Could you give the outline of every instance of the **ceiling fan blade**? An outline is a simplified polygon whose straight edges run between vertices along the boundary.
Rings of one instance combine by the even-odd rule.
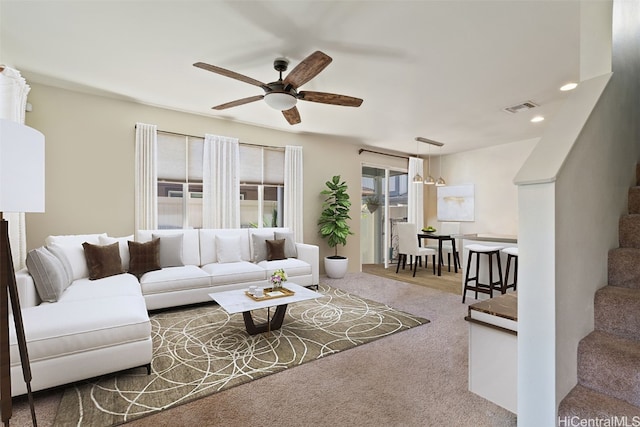
[[[294,125],[300,123],[301,119],[297,108],[294,105],[294,107],[288,110],[281,111],[286,119],[290,125]]]
[[[331,63],[332,58],[320,51],[316,51],[310,55],[301,62],[288,74],[284,80],[285,87],[289,85],[296,89],[310,80],[323,70],[327,66]]]
[[[264,98],[264,96],[262,95],[256,95],[258,96],[254,96],[241,99],[233,101],[227,103],[212,107],[212,109],[218,110],[222,110],[242,105],[260,100]]]
[[[358,107],[362,104],[363,100],[359,98],[336,94],[321,92],[306,91],[302,91],[298,93],[298,98],[301,100],[320,103],[336,105],[343,106]]]
[[[219,67],[201,62],[197,62],[193,64],[196,67],[215,73],[238,80],[244,82],[260,87],[264,89],[267,88],[267,85],[259,81],[241,74]]]

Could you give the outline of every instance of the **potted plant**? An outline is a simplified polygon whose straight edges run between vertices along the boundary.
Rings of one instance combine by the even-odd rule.
[[[321,194],[327,196],[322,205],[322,212],[318,221],[319,231],[322,238],[326,238],[329,247],[336,249],[334,255],[325,257],[324,259],[325,271],[328,277],[333,278],[342,278],[346,274],[348,267],[348,258],[338,255],[338,245],[346,246],[346,240],[349,235],[353,234],[346,220],[350,220],[349,211],[351,204],[347,190],[346,182],[342,181],[340,175],[335,175],[331,180],[326,182],[327,189],[323,190]]]
[[[370,213],[373,213],[379,208],[380,202],[377,196],[370,196],[366,198],[366,204],[367,208]]]

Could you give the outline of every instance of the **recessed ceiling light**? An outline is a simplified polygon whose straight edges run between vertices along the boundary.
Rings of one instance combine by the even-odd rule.
[[[533,117],[530,121],[534,123],[540,122],[544,120],[544,117],[542,116],[537,116]]]
[[[575,89],[577,87],[577,83],[575,83],[571,82],[564,85],[559,89],[562,91],[567,91]]]

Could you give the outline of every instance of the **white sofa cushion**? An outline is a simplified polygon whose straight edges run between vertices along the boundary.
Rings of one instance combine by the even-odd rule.
[[[240,236],[242,260],[246,261],[250,261],[251,257],[249,241],[249,235],[247,229],[200,229],[200,241],[201,265],[206,265],[212,263],[218,262],[215,238],[217,236],[223,236],[227,237],[232,236]]]
[[[92,280],[85,278],[74,281],[62,294],[58,301],[60,303],[72,301],[107,298],[117,296],[141,296],[142,294],[138,280],[134,275],[127,273],[111,276],[96,280]]]
[[[171,230],[138,230],[136,234],[136,241],[141,242],[147,242],[152,240],[152,235],[155,234],[159,237],[175,235],[179,234],[183,235],[183,261],[184,265],[192,265],[197,266],[201,265],[200,260],[199,230],[195,229],[173,229]]]
[[[50,245],[55,243],[62,245],[77,245],[81,246],[85,242],[93,244],[100,244],[99,242],[100,236],[105,237],[108,235],[105,233],[98,233],[94,234],[89,234],[67,235],[52,235],[48,236],[45,240],[45,245]]]
[[[140,286],[144,295],[184,290],[201,288],[210,286],[210,278],[208,274],[199,267],[192,265],[187,265],[180,267],[168,267],[161,270],[151,271],[146,273],[140,277]]]
[[[267,278],[271,276],[275,270],[280,269],[284,270],[290,279],[296,276],[308,275],[312,273],[312,269],[310,264],[301,260],[293,258],[288,258],[288,259],[268,261],[263,261],[257,264],[257,265],[266,270],[267,274]]]
[[[116,296],[89,300],[52,303],[23,309],[22,314],[28,349],[31,363],[95,349],[118,345],[139,340],[147,340],[152,332],[143,297]],[[18,365],[20,360],[15,329],[10,321],[10,359],[12,365]]]
[[[229,263],[213,263],[203,266],[201,269],[211,276],[211,285],[217,285],[247,282],[265,280],[266,278],[266,274],[265,269],[253,263],[246,261],[239,261],[241,262]]]

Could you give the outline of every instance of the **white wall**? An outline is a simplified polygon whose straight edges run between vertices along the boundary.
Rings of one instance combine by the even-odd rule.
[[[593,300],[595,291],[607,283],[607,251],[617,246],[619,216],[626,212],[628,188],[634,184],[636,164],[639,158],[640,102],[640,6],[637,2],[615,1],[613,7],[613,75],[599,76],[583,82],[569,99],[519,173],[521,211],[519,299],[518,386],[518,425],[523,426],[555,426],[558,405],[577,382],[577,345],[582,338],[593,330]],[[597,61],[587,61],[593,68],[587,74],[598,68]],[[588,31],[588,22],[582,21],[582,31]]]
[[[518,235],[518,200],[517,187],[513,182],[514,177],[536,145],[538,139],[532,139],[465,152],[443,156],[442,163],[442,175],[448,185],[474,184],[475,196],[475,222],[461,222],[460,232],[465,234],[474,233],[486,233],[508,235]],[[437,192],[434,186],[428,186],[425,205],[425,224],[437,226]],[[439,165],[439,160],[432,159],[432,165]],[[440,171],[437,167],[433,171]]]

